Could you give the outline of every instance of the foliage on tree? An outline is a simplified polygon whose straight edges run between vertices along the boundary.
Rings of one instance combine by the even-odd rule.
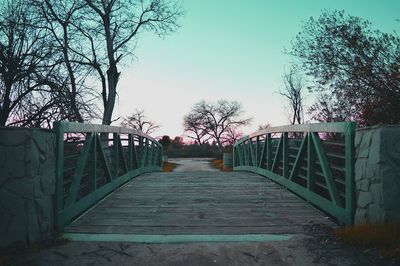
[[[303,108],[304,92],[304,83],[296,68],[292,66],[288,72],[284,71],[283,78],[284,88],[279,91],[279,94],[284,97],[285,97],[289,104],[290,123],[293,125],[296,123],[299,124],[303,123],[304,119]]]
[[[159,125],[158,125],[153,121],[149,120],[145,115],[143,110],[138,110],[136,109],[131,115],[125,118],[124,119],[121,123],[121,127],[131,128],[142,132],[146,134],[152,134],[155,130],[159,129]]]
[[[360,125],[371,125],[379,123],[400,123],[400,107],[399,103],[400,97],[400,38],[395,34],[386,33],[371,29],[371,23],[358,17],[348,15],[341,11],[334,11],[324,10],[318,19],[311,18],[304,23],[302,30],[295,38],[289,53],[299,60],[307,75],[315,80],[313,90],[328,96],[322,96],[311,109],[318,119],[323,119],[329,112],[342,111],[341,107],[346,106],[346,114],[334,114],[328,115],[329,119],[339,120],[344,119],[357,120]],[[322,117],[317,114],[322,111],[326,113]],[[331,97],[332,101],[327,102],[327,97]]]
[[[163,135],[165,136],[161,136],[163,137],[157,141],[163,146],[164,151],[168,150],[169,146],[171,145],[172,141],[168,135]]]
[[[352,106],[350,105],[348,101],[344,100],[338,100],[337,96],[333,97],[332,94],[328,94],[320,93],[317,97],[316,102],[309,108],[309,112],[311,115],[311,119],[321,122],[329,122],[346,121],[350,121],[354,119],[354,115]]]
[[[208,136],[210,136],[212,140],[216,142],[221,152],[222,152],[222,148],[225,143],[229,143],[230,137],[234,136],[237,137],[237,130],[242,126],[248,125],[252,119],[250,118],[240,118],[244,112],[240,103],[236,101],[219,100],[215,103],[209,102],[203,100],[195,104],[189,112],[199,118],[199,122],[200,128],[206,130]],[[235,134],[231,134],[229,133],[235,132]]]

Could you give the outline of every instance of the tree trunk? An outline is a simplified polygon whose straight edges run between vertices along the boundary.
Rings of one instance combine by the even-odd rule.
[[[104,110],[102,122],[103,125],[110,125],[112,121],[112,116],[115,104],[116,94],[116,90],[119,78],[119,74],[115,65],[114,67],[110,67],[108,71],[107,70],[108,91],[108,98],[106,104],[106,106],[104,106]]]
[[[72,92],[68,92],[69,97],[69,101],[72,111],[74,114],[73,119],[81,123],[84,122],[79,110],[77,106],[76,98],[77,94],[76,80],[74,72],[69,58],[68,51],[68,37],[67,28],[66,24],[63,24],[63,41],[64,43],[62,48],[63,52],[64,59],[67,69],[68,74],[70,79]]]
[[[117,62],[114,56],[114,51],[113,40],[111,34],[110,25],[110,21],[109,19],[110,13],[107,13],[103,18],[104,27],[106,40],[107,52],[108,59],[109,63],[109,67],[107,71],[108,95],[106,106],[104,106],[104,110],[102,122],[103,125],[110,125],[112,121],[112,116],[115,104],[116,94],[117,85],[119,80],[119,74],[117,67]]]
[[[11,103],[10,98],[10,94],[12,87],[11,82],[7,82],[9,81],[7,80],[4,81],[5,85],[5,89],[4,100],[2,105],[0,109],[0,126],[5,126],[6,124],[11,111],[10,109]]]

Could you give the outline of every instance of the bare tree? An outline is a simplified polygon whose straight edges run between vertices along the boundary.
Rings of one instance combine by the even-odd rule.
[[[92,94],[91,90],[86,88],[84,84],[88,75],[89,69],[83,62],[82,55],[75,53],[78,48],[85,39],[76,27],[82,18],[78,13],[85,8],[86,4],[79,0],[74,0],[61,2],[56,0],[30,0],[40,13],[40,18],[44,20],[44,25],[46,29],[51,37],[51,44],[57,53],[60,72],[63,74],[58,81],[64,84],[63,96],[69,102],[65,107],[69,109],[71,114],[69,120],[81,122],[84,122],[84,114],[89,118],[93,116],[93,110],[90,105],[90,101],[87,96]]]
[[[226,135],[230,129],[239,127],[247,125],[251,122],[252,118],[240,118],[243,112],[242,107],[240,103],[236,101],[219,100],[217,103],[210,103],[205,101],[201,101],[195,104],[191,112],[195,113],[202,118],[204,128],[207,128],[208,132],[207,134],[215,140],[221,152],[222,152],[223,142],[224,135]]]
[[[209,131],[202,115],[199,114],[194,112],[190,112],[190,113],[184,116],[184,122],[183,124],[185,133],[187,133],[187,135],[186,136],[190,138],[195,140],[199,145],[206,143],[210,138],[208,135]]]
[[[48,59],[53,57],[54,52],[48,45],[48,37],[45,30],[40,27],[40,21],[36,20],[35,13],[31,6],[24,1],[15,0],[11,1],[5,0],[0,13],[0,125],[17,125],[21,126],[40,125],[43,121],[42,117],[49,109],[53,109],[57,104],[60,108],[61,102],[53,97],[54,88],[50,80],[53,74],[54,66]],[[59,107],[57,111],[62,112]]]
[[[296,123],[300,124],[304,121],[303,106],[303,87],[304,89],[303,81],[299,75],[297,74],[298,72],[295,67],[291,67],[289,72],[284,71],[283,78],[284,85],[284,89],[280,90],[279,94],[283,96],[287,99],[289,103],[291,125]]]
[[[261,124],[258,126],[258,130],[261,130],[266,129],[271,127],[271,123],[267,122],[265,124]]]
[[[25,1],[19,0],[4,0],[0,15],[0,124],[9,126],[50,127],[55,120],[63,120],[82,121],[81,113],[92,113],[93,109],[87,97],[87,90],[70,90],[72,84],[77,84],[82,81],[72,82],[63,66],[68,59],[62,54],[70,48],[70,43],[63,42],[64,38],[55,39],[53,34],[63,32],[59,26],[60,24],[47,8],[46,3],[50,3],[50,0],[43,1],[29,0]],[[70,73],[83,73],[78,68],[74,67]]]
[[[122,59],[128,55],[133,53],[133,45],[142,31],[152,31],[161,36],[163,36],[173,31],[178,27],[177,20],[182,14],[180,6],[170,1],[164,0],[143,0],[139,1],[119,0],[84,0],[90,10],[85,14],[87,22],[84,26],[86,27],[86,32],[94,42],[100,42],[105,44],[105,49],[100,50],[108,61],[103,65],[98,65],[96,70],[101,77],[103,88],[101,93],[104,107],[102,123],[108,125],[112,123],[112,115],[117,95],[117,87],[120,75],[118,67]]]
[[[144,110],[134,110],[136,111],[129,116],[125,118],[121,124],[121,126],[138,130],[147,134],[151,134],[152,133],[157,129],[159,129],[159,125],[157,125],[154,121],[148,120],[144,113]]]
[[[222,137],[223,146],[224,145],[234,145],[239,139],[243,137],[243,132],[237,127],[229,127],[225,134]]]

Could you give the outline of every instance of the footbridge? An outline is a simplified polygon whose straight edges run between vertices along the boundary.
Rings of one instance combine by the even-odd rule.
[[[264,241],[268,239],[282,239],[292,234],[301,234],[305,224],[314,222],[332,225],[336,223],[352,224],[354,214],[354,123],[326,123],[276,127],[258,131],[243,138],[235,144],[233,158],[234,172],[162,172],[162,147],[155,139],[138,131],[116,127],[60,122],[54,125],[57,133],[56,148],[56,170],[57,180],[55,217],[57,228],[72,239],[81,240],[153,242],[216,241]]]

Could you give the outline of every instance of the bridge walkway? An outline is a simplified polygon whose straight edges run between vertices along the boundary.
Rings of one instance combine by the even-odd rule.
[[[264,177],[256,174],[243,172],[175,172],[167,173],[156,172],[141,175],[133,179],[115,191],[111,195],[64,228],[65,233],[96,234],[167,235],[229,235],[252,234],[303,234],[303,225],[311,222],[326,224],[333,227],[334,222],[325,215],[289,191]]]

